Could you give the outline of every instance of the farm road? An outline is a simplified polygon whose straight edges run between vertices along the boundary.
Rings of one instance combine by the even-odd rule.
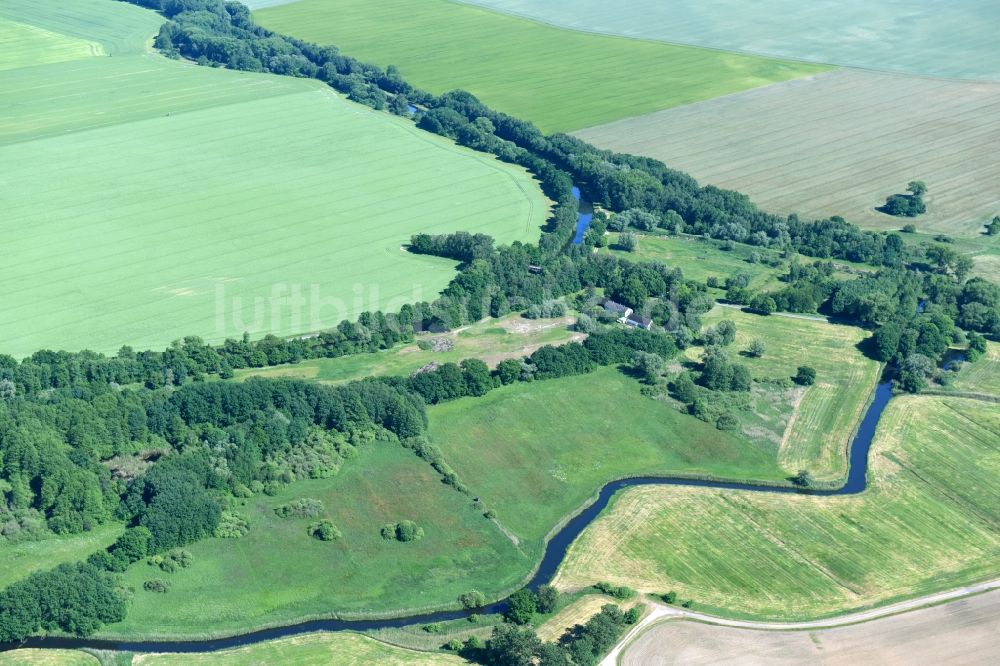
[[[727,627],[775,631],[826,629],[856,624],[963,598],[981,593],[1000,589],[1000,579],[994,580],[917,598],[864,611],[856,612],[813,621],[784,623],[748,621],[722,618],[686,610],[682,608],[653,604],[653,610],[630,631],[622,639],[602,661],[600,666],[616,666],[624,648],[654,624],[667,619],[680,619]]]

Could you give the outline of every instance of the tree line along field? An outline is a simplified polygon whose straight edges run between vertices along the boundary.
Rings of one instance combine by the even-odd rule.
[[[996,481],[1000,466],[1000,404],[956,398],[907,396],[894,398],[884,413],[870,454],[869,489],[860,495],[844,497],[781,496],[764,493],[711,491],[695,488],[650,487],[631,489],[616,496],[610,509],[589,528],[573,546],[556,579],[559,587],[573,589],[602,579],[650,592],[676,591],[681,598],[694,600],[693,609],[719,615],[781,620],[815,618],[945,589],[994,575],[1000,556],[1000,535],[996,528],[1000,515],[1000,485]]]
[[[479,358],[492,368],[504,358],[519,358],[527,356],[543,345],[558,345],[583,339],[586,335],[571,330],[572,317],[531,320],[515,314],[497,319],[487,319],[448,333],[424,336],[416,342],[375,354],[345,356],[331,359],[315,359],[289,365],[240,370],[235,374],[239,380],[254,377],[286,377],[315,380],[324,383],[337,383],[355,380],[370,376],[395,375],[407,375],[432,363],[458,363],[467,358]],[[435,352],[432,345],[445,340],[450,341],[452,348]]]
[[[666,621],[652,626],[627,647],[621,658],[622,666],[648,666],[672,663],[675,655],[680,655],[685,666],[702,666],[740,661],[762,661],[779,666],[807,663],[820,663],[831,666],[849,666],[866,661],[891,664],[927,663],[989,664],[994,660],[1000,641],[996,628],[1000,618],[1000,592],[991,592],[966,599],[850,626],[810,631],[762,631],[732,628],[685,621]]]
[[[1000,19],[1000,11],[995,4],[966,0],[932,6],[918,2],[871,3],[862,1],[793,3],[782,0],[766,0],[750,4],[736,0],[724,0],[705,4],[696,0],[677,0],[667,3],[650,0],[634,0],[619,5],[598,0],[462,0],[473,4],[576,29],[723,49],[869,69],[898,71],[929,76],[991,80],[1000,79],[1000,57],[996,51],[992,28]]]
[[[897,230],[908,222],[927,232],[980,238],[982,225],[1000,212],[1000,195],[994,185],[1000,181],[1000,169],[992,149],[1000,140],[1000,83],[951,81],[843,70],[782,83],[581,131],[578,136],[601,147],[655,157],[708,183],[745,192],[763,209],[778,213],[798,213],[804,220],[838,215],[862,227]],[[912,219],[889,216],[874,210],[890,195],[902,191],[910,180],[922,180],[928,185],[927,213]]]
[[[408,81],[435,94],[462,87],[499,111],[530,120],[547,132],[574,130],[822,71],[827,67],[694,48],[570,31],[446,0],[424,0],[418,7],[403,0],[386,0],[375,5],[363,0],[304,0],[255,12],[256,19],[267,28],[314,42],[334,45],[357,58],[386,66],[394,63]]]
[[[859,348],[869,335],[857,327],[829,323],[823,320],[781,315],[762,316],[723,306],[718,306],[703,317],[706,328],[726,318],[736,324],[736,337],[730,352],[749,368],[754,379],[792,378],[800,365],[812,366],[817,372],[816,384],[806,387],[796,387],[783,392],[766,388],[756,405],[774,404],[779,416],[770,437],[779,465],[790,475],[807,468],[816,480],[838,483],[846,477],[849,446],[878,381],[881,369],[880,364],[864,355]],[[743,353],[754,339],[763,340],[766,350],[760,358],[750,357]],[[700,360],[702,347],[690,347],[685,353],[690,360]],[[752,435],[753,422],[744,427],[745,434]]]
[[[3,169],[7,272],[2,294],[8,315],[0,326],[6,353],[22,356],[43,347],[113,351],[123,344],[152,349],[188,333],[213,341],[244,333],[296,334],[331,326],[360,312],[433,297],[452,277],[454,262],[408,255],[400,249],[413,232],[481,231],[503,242],[535,240],[548,211],[545,198],[527,173],[420,131],[405,121],[347,102],[316,82],[211,69],[173,61],[142,50],[162,20],[151,12],[108,0],[89,0],[56,13],[51,4],[16,1],[0,9],[0,19],[38,22],[48,30],[62,29],[75,38],[94,27],[94,36],[113,57],[92,57],[0,71],[0,104],[9,110],[0,122],[0,161],[18,167]],[[272,302],[271,295],[292,297],[297,288],[305,304],[294,313],[290,300]]]

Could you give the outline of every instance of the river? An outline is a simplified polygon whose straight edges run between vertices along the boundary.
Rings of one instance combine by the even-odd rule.
[[[571,544],[601,513],[616,492],[630,487],[648,485],[668,485],[787,494],[809,494],[823,496],[854,495],[866,489],[869,449],[879,421],[892,396],[892,382],[880,383],[851,443],[849,454],[849,470],[846,482],[841,488],[830,490],[811,490],[802,488],[668,477],[638,477],[614,481],[603,486],[596,499],[571,519],[548,541],[542,560],[527,587],[534,589],[551,581],[564,559]],[[289,636],[320,631],[363,631],[445,621],[467,617],[472,611],[446,611],[379,620],[318,620],[258,631],[221,639],[185,641],[123,641],[66,637],[32,637],[21,643],[0,645],[0,651],[21,647],[78,649],[86,648],[138,652],[177,652],[182,653],[207,652],[252,644]],[[505,605],[499,602],[475,612],[489,614],[503,612]]]

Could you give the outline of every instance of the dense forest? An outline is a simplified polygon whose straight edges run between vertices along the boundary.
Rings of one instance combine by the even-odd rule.
[[[781,290],[754,294],[747,276],[735,275],[725,281],[725,299],[758,312],[821,312],[874,330],[868,354],[895,365],[902,389],[920,391],[952,344],[968,345],[970,360],[985,350],[985,336],[1000,337],[1000,287],[970,274],[971,262],[946,245],[906,246],[899,234],[864,232],[839,218],[807,222],[760,212],[745,195],[700,184],[655,160],[603,151],[567,135],[544,136],[531,123],[496,112],[461,90],[437,96],[410,87],[392,67],[386,70],[258,27],[244,6],[215,0],[129,0],[168,16],[155,42],[163,52],[209,65],[321,79],[358,102],[405,116],[415,103],[417,126],[530,169],[556,204],[540,243],[498,246],[484,234],[414,235],[411,251],[455,258],[463,265],[437,300],[404,306],[396,313],[371,312],[310,337],[229,340],[216,347],[189,336],[160,351],[122,349],[112,357],[90,352],[40,351],[20,361],[0,354],[0,539],[14,541],[85,531],[114,520],[128,527],[115,544],[85,561],[34,574],[0,592],[0,641],[14,640],[45,629],[87,634],[125,615],[129,593],[116,575],[133,561],[167,553],[220,530],[232,498],[275,492],[287,483],[334,474],[362,448],[375,442],[404,444],[437,468],[445,482],[461,485],[422,437],[426,426],[425,406],[465,396],[482,396],[499,386],[590,372],[597,365],[634,363],[640,374],[699,340],[709,347],[700,376],[683,378],[675,388],[695,414],[725,429],[731,420],[706,406],[705,391],[746,391],[751,380],[746,369],[719,350],[734,332],[717,328],[702,333],[701,316],[714,306],[709,284],[685,279],[681,269],[592,252],[604,227],[669,234],[688,233],[753,245],[781,257],[787,270]],[[204,381],[209,374],[226,380],[238,369],[373,352],[413,340],[419,331],[452,329],[484,318],[549,306],[560,300],[572,300],[587,340],[505,361],[492,370],[476,359],[429,368],[410,377],[370,379],[334,388],[294,380]],[[611,214],[577,245],[570,244],[579,210],[572,184]],[[598,304],[599,293],[652,318],[653,331],[617,328]],[[530,660],[549,650],[511,629],[497,635],[486,654],[498,654],[513,640]],[[861,277],[838,278],[831,259],[865,262],[877,268]],[[572,648],[570,640],[554,660],[579,649],[578,664],[588,643]],[[794,252],[822,260],[804,264],[790,259]],[[621,619],[609,610],[603,621],[621,629]]]

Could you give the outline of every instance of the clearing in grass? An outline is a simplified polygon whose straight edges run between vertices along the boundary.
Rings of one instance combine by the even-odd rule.
[[[702,318],[707,328],[726,318],[736,324],[736,340],[727,349],[736,361],[746,364],[757,383],[752,393],[753,411],[742,415],[743,435],[768,447],[775,452],[782,468],[792,475],[807,468],[816,480],[837,483],[846,476],[849,445],[878,380],[881,365],[858,350],[869,334],[860,328],[799,316],[778,314],[766,316],[744,312],[737,308],[718,306]],[[761,384],[759,380],[791,380],[799,366],[811,366],[817,371],[816,383],[808,387]],[[761,357],[752,357],[745,352],[755,338],[764,342],[765,350]],[[702,347],[692,347],[685,352],[691,362],[701,360]]]
[[[107,636],[165,638],[228,635],[270,625],[285,624],[333,613],[358,617],[413,612],[456,605],[458,596],[474,588],[494,595],[513,590],[529,572],[534,561],[518,549],[469,497],[442,483],[439,474],[412,452],[395,443],[379,442],[361,447],[357,457],[346,462],[335,477],[324,479],[297,481],[272,498],[262,494],[249,499],[235,510],[250,524],[249,532],[238,539],[210,538],[185,547],[193,557],[192,565],[168,575],[143,560],[129,567],[124,579],[137,591],[124,622],[106,627],[102,633]],[[382,538],[381,527],[404,520],[413,520],[425,532],[420,539],[406,543]],[[274,510],[299,499],[319,500],[322,504],[317,515],[281,518]],[[322,541],[307,534],[310,523],[330,519],[342,535],[333,541]],[[171,587],[165,595],[143,590],[144,581],[155,578],[167,579]]]
[[[529,320],[517,313],[500,319],[486,319],[459,330],[441,334],[421,336],[417,342],[406,344],[388,351],[326,359],[314,359],[297,364],[237,371],[236,378],[243,379],[255,376],[312,379],[324,383],[337,383],[359,379],[370,376],[395,375],[407,375],[432,363],[458,362],[467,358],[479,358],[492,367],[506,358],[518,358],[529,355],[539,347],[581,340],[586,335],[571,330],[574,317]]]
[[[773,453],[764,451],[679,411],[671,405],[642,396],[639,383],[616,368],[605,367],[583,376],[512,385],[498,389],[481,398],[463,399],[429,408],[429,437],[473,494],[481,497],[484,507],[495,510],[498,522],[519,539],[520,547],[534,562],[542,555],[545,536],[567,515],[577,510],[608,481],[625,476],[648,474],[684,475],[782,481],[786,475],[775,465]]]
[[[442,653],[420,652],[389,645],[354,633],[316,633],[270,641],[249,646],[211,653],[193,654],[147,654],[135,656],[132,661],[133,666],[198,666],[202,664],[225,666],[248,666],[262,664],[295,664],[299,666],[326,666],[331,663],[340,666],[366,666],[373,664],[388,666],[447,666],[469,663],[463,659],[456,656]]]
[[[196,334],[214,343],[243,333],[293,335],[330,327],[365,310],[389,309],[433,297],[453,278],[455,262],[407,254],[401,247],[414,232],[444,233],[461,230],[491,234],[501,243],[536,240],[547,215],[547,202],[529,173],[416,129],[411,122],[347,102],[319,82],[201,67],[144,52],[132,37],[142,26],[147,40],[163,19],[150,12],[119,2],[88,0],[72,10],[78,35],[94,23],[94,39],[123,49],[112,57],[96,57],[0,71],[0,103],[13,109],[0,120],[0,163],[18,168],[2,168],[6,269],[1,297],[7,314],[0,326],[5,351],[19,357],[43,348],[112,352],[124,343],[140,349],[161,347],[183,335]],[[39,25],[51,26],[52,3],[22,3],[0,7],[0,19],[14,10],[21,21],[36,16]]]
[[[719,615],[775,620],[811,619],[922,595],[996,575],[1000,559],[1000,405],[959,398],[900,396],[890,402],[878,427],[870,455],[867,492],[852,496],[819,497],[673,487],[646,487],[627,490],[616,497],[608,511],[591,526],[572,547],[557,577],[558,586],[571,589],[604,580],[650,592],[676,591],[681,598],[694,600],[693,609]]]
[[[38,570],[51,568],[63,563],[85,560],[90,555],[111,545],[125,528],[117,524],[99,525],[90,531],[72,535],[60,536],[51,535],[44,539],[11,542],[6,539],[0,540],[0,590]]]
[[[363,0],[307,0],[254,13],[264,27],[312,42],[335,45],[347,54],[385,66],[392,64],[413,84],[436,94],[461,87],[495,109],[531,121],[547,132],[578,129],[826,70],[824,66],[774,60],[710,50],[576,32],[444,0],[424,0],[417,5],[403,0],[384,0],[376,4]]]
[[[965,236],[980,243],[982,226],[1000,212],[1000,195],[993,183],[1000,182],[1000,160],[995,159],[993,148],[1000,142],[1000,83],[974,83],[890,75],[852,70],[831,72],[588,129],[576,135],[602,148],[654,157],[705,182],[746,193],[765,210],[781,214],[797,213],[804,221],[838,215],[855,224],[874,229],[897,230],[910,222],[923,231]],[[892,194],[901,192],[912,179],[927,182],[926,213],[915,218],[894,217],[875,210]]]

